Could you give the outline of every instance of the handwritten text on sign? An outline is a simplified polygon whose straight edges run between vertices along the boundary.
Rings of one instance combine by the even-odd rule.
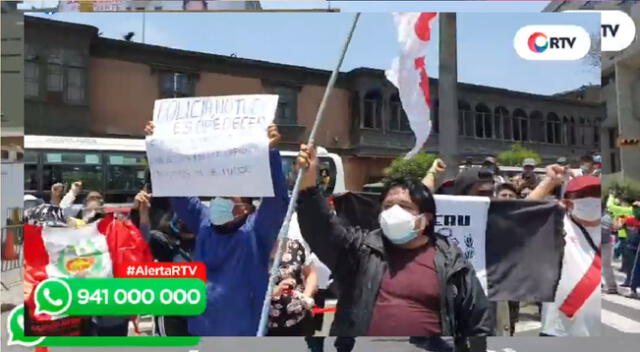
[[[278,95],[240,95],[230,96],[169,99],[157,100],[154,107],[154,118],[155,128],[153,136],[147,137],[146,145],[150,168],[154,196],[245,196],[258,197],[273,196],[273,190],[269,162],[267,128],[274,118],[278,99]]]

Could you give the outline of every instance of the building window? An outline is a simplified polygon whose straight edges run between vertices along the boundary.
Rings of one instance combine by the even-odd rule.
[[[38,63],[34,61],[26,61],[25,64],[25,96],[30,97],[39,97],[40,81],[40,67]]]
[[[358,92],[354,92],[351,97],[351,106],[352,120],[351,125],[353,129],[357,129],[360,124],[361,118],[362,118],[360,112],[360,95]]]
[[[379,91],[368,91],[364,98],[364,112],[363,123],[361,127],[366,128],[371,128],[378,129],[382,127],[382,97]]]
[[[576,145],[577,141],[576,132],[576,125],[575,120],[572,116],[569,121],[569,124],[567,128],[568,130],[568,140],[570,145]]]
[[[492,117],[489,109],[486,105],[482,104],[478,104],[475,109],[475,136],[478,138],[492,138],[493,133],[492,122]]]
[[[515,109],[513,116],[513,139],[517,141],[528,141],[528,127],[527,114],[521,109]]]
[[[275,121],[277,124],[288,125],[295,125],[297,122],[297,99],[298,91],[296,88],[286,87],[273,87],[273,93],[279,96],[278,102],[278,106],[276,112],[276,116]]]
[[[161,93],[160,91],[161,98],[171,98],[190,97],[194,96],[195,86],[195,79],[190,75],[185,73],[171,72],[164,72],[160,74]]]
[[[545,142],[545,124],[544,117],[542,113],[538,111],[533,111],[530,116],[531,137],[531,141],[538,142]]]
[[[552,112],[547,115],[547,119],[546,123],[547,131],[546,139],[547,143],[556,144],[561,144],[561,123],[558,115]]]
[[[472,114],[470,106],[467,102],[463,101],[458,101],[459,117],[459,135],[464,136],[469,136],[469,137],[473,136],[474,130],[474,123]]]
[[[599,146],[600,144],[600,123],[601,123],[599,118],[597,118],[594,123],[593,130],[593,138],[594,146]]]
[[[58,93],[63,91],[63,71],[61,50],[56,50],[51,52],[50,52],[47,58],[47,91],[49,92]]]
[[[496,131],[496,137],[501,138],[507,140],[512,140],[512,125],[508,110],[504,107],[500,106],[495,109]],[[499,135],[501,130],[502,132],[502,136]]]
[[[67,50],[65,53],[65,62],[66,102],[70,104],[81,104],[85,102],[85,71],[86,73],[83,57],[79,52],[72,50]]]
[[[394,94],[390,100],[390,109],[389,130],[394,131],[406,131],[410,130],[409,122],[407,117],[404,111],[400,100],[397,94]]]
[[[584,145],[583,146],[587,145],[586,135],[586,131],[588,127],[585,119],[581,117],[578,121],[579,121],[578,132],[580,143],[580,145]]]

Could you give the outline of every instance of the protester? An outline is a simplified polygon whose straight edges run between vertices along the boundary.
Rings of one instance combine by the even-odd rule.
[[[634,265],[637,264],[636,259],[640,242],[640,235],[638,232],[640,228],[640,221],[634,216],[625,217],[624,225],[627,235],[627,239],[625,242],[622,254],[622,271],[626,276],[624,283],[620,286],[625,287],[632,287],[632,279],[634,272]],[[632,289],[632,296],[634,296],[635,289]]]
[[[614,229],[613,219],[610,213],[603,208],[604,216],[603,214],[601,221],[601,229],[602,237],[601,241],[602,259],[602,275],[604,279],[603,281],[605,285],[605,292],[609,294],[617,294],[618,292],[617,284],[612,264],[613,254],[612,234]]]
[[[495,157],[489,156],[490,157],[486,157],[483,163],[483,168],[493,174],[494,182],[497,183],[504,183],[506,182],[505,178],[501,175],[500,170],[497,159]]]
[[[161,262],[188,262],[192,261],[191,253],[193,249],[195,236],[177,216],[175,213],[167,213],[161,221],[159,227],[160,230],[152,230],[151,211],[152,204],[151,194],[147,193],[148,185],[145,190],[141,190],[136,196],[134,201],[133,210],[137,211],[139,216],[139,222],[138,226],[143,236],[149,245],[155,259]],[[188,322],[187,317],[179,316],[154,316],[156,331],[159,336],[190,336],[188,329]]]
[[[567,167],[569,163],[566,157],[559,157],[556,162],[559,165],[563,167]]]
[[[454,195],[462,195],[481,196],[492,197],[494,193],[494,181],[493,174],[486,170],[478,168],[464,170],[458,174],[454,182]]]
[[[236,197],[214,197],[208,206],[204,204],[196,197],[177,197],[171,199],[172,207],[179,217],[196,236],[193,261],[203,261],[207,270],[207,306],[205,312],[201,315],[189,318],[189,333],[195,336],[256,336],[264,295],[267,289],[269,256],[282,223],[289,203],[287,186],[283,171],[280,153],[275,148],[281,138],[275,125],[270,125],[267,132],[270,146],[269,159],[274,196],[263,198],[257,211],[250,198]],[[153,133],[154,125],[150,121],[144,131],[149,135]]]
[[[538,185],[539,179],[535,172],[536,163],[534,159],[530,158],[526,158],[523,162],[523,172],[514,178],[514,183],[519,190],[521,194],[523,190],[529,189],[533,189]]]
[[[276,284],[272,296],[268,327],[270,336],[311,336],[314,330],[312,312],[315,302],[313,297],[317,289],[318,283],[317,273],[309,255],[300,241],[293,239],[287,239],[284,243]]]
[[[580,158],[580,170],[575,173],[575,176],[581,176],[594,175],[596,172],[594,157],[591,155],[585,155]]]
[[[497,185],[495,193],[495,198],[498,199],[518,199],[518,193],[514,185],[510,183],[503,183]]]
[[[561,275],[556,292],[555,302],[543,303],[542,319],[543,325],[541,336],[599,336],[601,328],[600,315],[601,306],[599,285],[600,271],[596,264],[600,262],[601,251],[597,244],[601,244],[601,183],[599,178],[592,176],[581,176],[572,179],[567,185],[564,197],[560,204],[567,210],[564,222],[565,244]],[[565,169],[559,165],[552,165],[547,168],[547,175],[537,188],[530,194],[529,199],[542,200],[558,186],[563,183]],[[584,276],[587,287],[580,289],[575,288]],[[596,275],[590,274],[597,272],[597,281],[588,280]]]
[[[296,213],[294,213],[289,226],[288,238],[297,240],[304,246],[307,253],[309,253],[310,263],[315,267],[318,278],[318,289],[314,296],[315,306],[322,309],[325,308],[325,301],[330,292],[330,282],[331,272],[327,266],[319,260],[319,258],[313,253],[301,234]],[[310,352],[323,352],[325,336],[310,336],[316,331],[322,330],[324,314],[316,314],[313,318],[313,330],[305,339],[308,348]],[[351,352],[355,344],[355,338],[348,336],[340,336],[335,338],[334,346],[338,352]],[[335,215],[335,209],[333,201],[333,197],[329,197],[328,202],[331,213]]]
[[[614,252],[614,258],[619,258],[622,254],[627,237],[626,229],[622,226],[625,218],[628,217],[633,216],[633,207],[631,206],[631,202],[627,197],[623,197],[622,201],[618,200],[615,194],[615,190],[612,189],[607,199],[606,206],[608,211],[613,217],[614,224],[618,224],[617,229],[618,244],[616,249]]]
[[[630,281],[630,293],[626,296],[629,298],[633,298],[637,299],[639,298],[637,290],[640,285],[640,229],[640,217],[636,213],[629,225],[630,229],[629,239],[633,238],[636,245],[636,250],[634,262],[631,271],[630,269],[631,276]],[[640,205],[636,203],[636,209]]]
[[[488,302],[474,271],[457,246],[434,231],[435,202],[429,189],[416,180],[399,180],[386,186],[382,196],[381,229],[371,231],[342,226],[330,212],[328,206],[316,187],[317,163],[315,148],[302,145],[298,164],[308,168],[302,183],[298,206],[299,221],[302,234],[318,257],[332,270],[341,292],[336,314],[330,335],[343,336],[484,336],[493,334],[494,330],[489,324]]]
[[[594,168],[593,175],[596,176],[600,177],[601,176],[602,166],[602,159],[600,155],[597,155],[593,157],[594,163]]]

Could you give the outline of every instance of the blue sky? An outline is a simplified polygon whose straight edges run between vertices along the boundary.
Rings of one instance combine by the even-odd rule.
[[[148,13],[146,17],[146,35],[144,42],[183,49],[228,55],[233,53],[240,57],[325,69],[333,69],[338,53],[353,17],[353,13],[208,13]],[[586,84],[600,84],[600,68],[590,66],[585,62],[558,62],[526,61],[518,57],[513,48],[513,36],[518,29],[527,24],[578,24],[591,33],[598,33],[599,17],[593,14],[528,13],[458,13],[458,29],[459,81],[542,94],[551,94],[577,88]],[[395,28],[390,13],[363,13],[342,69],[346,71],[359,67],[387,69],[397,53],[397,45]],[[42,16],[54,19],[94,25],[107,37],[118,38],[130,31],[135,31],[134,41],[141,41],[142,14],[123,13],[115,14],[101,14],[62,13]],[[438,62],[438,27],[435,23],[434,39],[427,53],[429,74],[437,78]],[[414,1],[411,8],[401,10],[440,10]]]

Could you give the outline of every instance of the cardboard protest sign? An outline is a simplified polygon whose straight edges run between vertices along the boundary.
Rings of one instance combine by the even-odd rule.
[[[146,147],[153,187],[153,195],[157,197],[182,196],[236,196],[263,197],[274,196],[269,163],[267,127],[274,120],[278,99],[278,95],[238,95],[232,96],[187,98],[157,100],[154,107],[155,134],[146,138]]]
[[[488,213],[490,202],[489,197],[457,196],[435,195],[437,211],[435,227],[436,231],[445,236],[457,244],[464,254],[466,259],[470,261],[476,271],[476,274],[486,294],[487,292],[486,247],[486,230]]]

